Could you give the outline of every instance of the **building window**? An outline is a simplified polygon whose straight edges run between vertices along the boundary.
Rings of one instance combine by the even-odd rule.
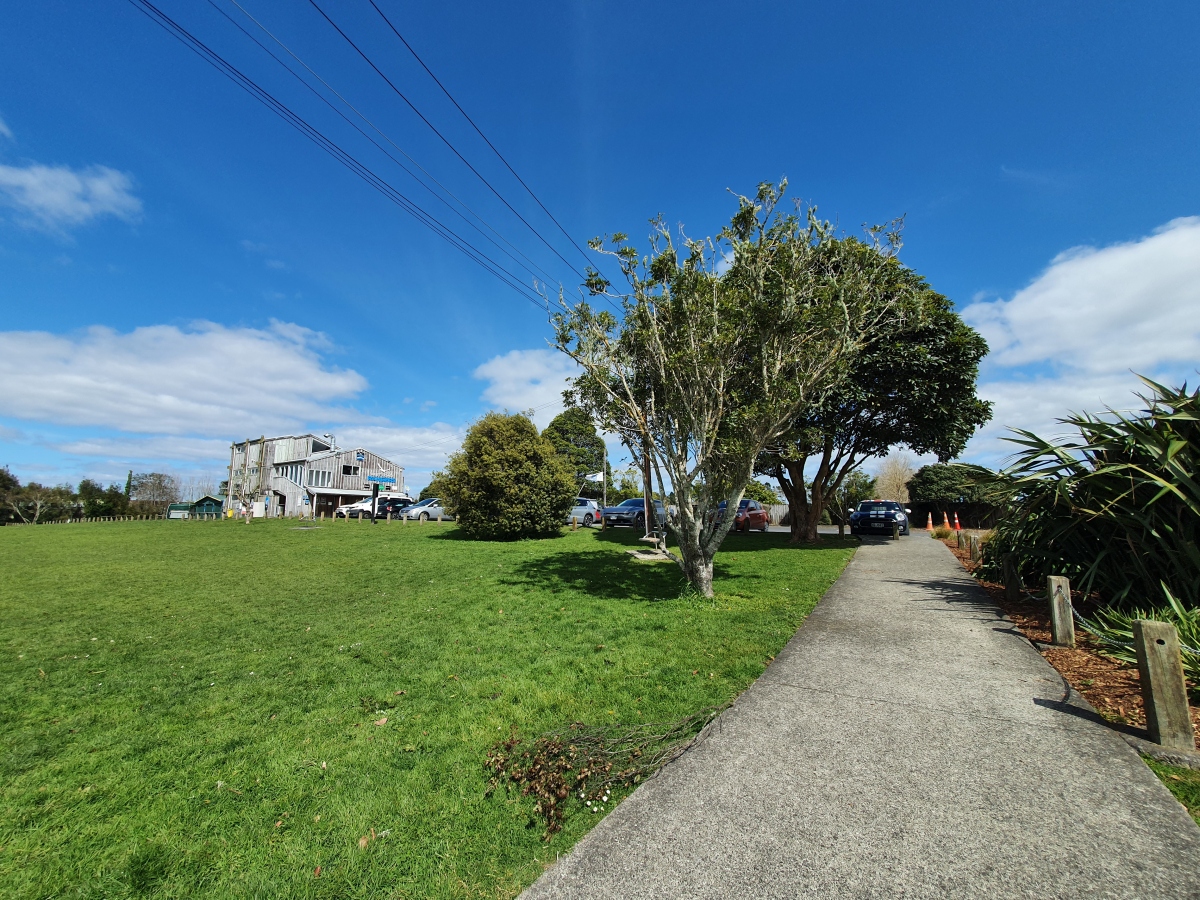
[[[328,487],[331,483],[331,471],[312,470],[309,474],[309,485],[313,487]]]
[[[343,476],[357,476],[360,472],[360,466],[342,465],[342,472]]]

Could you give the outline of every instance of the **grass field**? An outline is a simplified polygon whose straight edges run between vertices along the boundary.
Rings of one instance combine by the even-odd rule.
[[[452,526],[341,523],[304,531],[280,520],[254,523],[161,521],[0,529],[0,895],[7,897],[511,897],[600,818],[573,808],[562,832],[545,844],[529,800],[499,792],[485,799],[484,753],[514,727],[529,736],[579,720],[586,723],[671,721],[735,697],[760,674],[850,558],[852,544],[833,541],[818,549],[785,549],[786,535],[732,535],[718,559],[715,602],[687,593],[675,566],[629,562],[623,552],[636,536],[625,530],[567,532],[559,539],[502,544],[463,541]]]

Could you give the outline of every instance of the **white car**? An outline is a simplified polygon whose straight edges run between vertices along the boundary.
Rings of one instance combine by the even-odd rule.
[[[370,497],[352,504],[337,507],[334,512],[334,517],[351,518],[357,518],[364,515],[370,516],[373,502]]]
[[[600,505],[597,500],[585,498],[576,498],[572,507],[567,514],[566,520],[569,524],[573,519],[577,522],[589,527],[601,518]]]

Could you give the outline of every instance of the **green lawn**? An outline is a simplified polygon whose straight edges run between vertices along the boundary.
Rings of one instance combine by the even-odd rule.
[[[502,544],[464,541],[452,526],[340,523],[306,531],[284,522],[158,522],[0,528],[0,895],[7,897],[507,897],[515,895],[600,818],[576,807],[550,843],[530,820],[532,801],[500,792],[485,799],[484,753],[514,727],[527,736],[571,723],[672,721],[738,695],[759,675],[845,565],[854,545],[831,541],[819,549],[786,549],[786,535],[732,535],[718,558],[717,600],[707,602],[685,592],[677,567],[629,562],[630,531],[568,531],[559,539]]]
[[[1147,764],[1171,791],[1178,801],[1185,807],[1196,822],[1200,826],[1200,771],[1172,766],[1159,762],[1148,757],[1143,757]]]

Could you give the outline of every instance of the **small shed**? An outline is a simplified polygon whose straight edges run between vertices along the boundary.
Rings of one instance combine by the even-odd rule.
[[[192,517],[209,518],[221,518],[226,497],[219,495],[205,495],[192,503],[190,508]]]
[[[168,504],[166,519],[184,519],[189,518],[191,514],[192,504],[185,502]]]

